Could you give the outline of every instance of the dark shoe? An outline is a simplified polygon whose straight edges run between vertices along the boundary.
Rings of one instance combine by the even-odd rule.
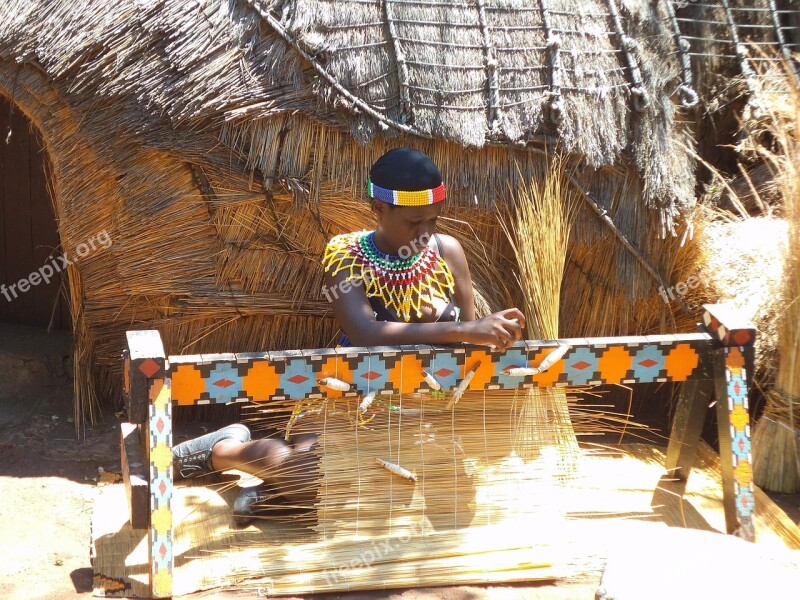
[[[265,512],[268,508],[267,502],[275,496],[266,484],[261,484],[253,487],[243,488],[239,493],[234,503],[233,514],[233,518],[234,526],[238,528],[245,527],[253,521],[258,514]]]
[[[211,459],[212,451],[217,442],[227,439],[233,439],[243,443],[251,440],[250,431],[244,424],[232,424],[219,430],[179,444],[172,449],[173,459],[173,470],[176,477],[187,478],[194,478],[214,472]]]

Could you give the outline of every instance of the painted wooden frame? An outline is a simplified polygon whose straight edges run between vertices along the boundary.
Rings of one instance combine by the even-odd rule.
[[[701,333],[673,335],[521,341],[504,353],[477,346],[414,346],[323,349],[254,353],[171,356],[167,361],[158,331],[131,331],[127,333],[128,348],[124,354],[124,379],[128,420],[121,444],[133,526],[149,529],[150,594],[154,598],[171,597],[173,568],[171,499],[172,493],[172,405],[227,404],[233,402],[262,402],[359,395],[375,392],[381,394],[413,393],[439,386],[446,394],[464,386],[471,390],[671,382],[684,384],[672,427],[666,461],[669,477],[684,487],[692,467],[707,410],[716,397],[727,531],[753,540],[753,488],[751,468],[748,396],[753,368],[754,327],[722,305],[706,305]],[[148,464],[146,494],[129,465]],[[131,427],[138,431],[140,444],[131,442]],[[146,496],[149,507],[140,506]]]

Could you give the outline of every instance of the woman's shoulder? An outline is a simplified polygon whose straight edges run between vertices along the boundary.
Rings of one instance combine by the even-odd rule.
[[[355,244],[357,243],[359,238],[369,231],[356,231],[336,235],[329,240],[326,246],[325,255],[336,254],[345,252]]]
[[[367,232],[363,231],[357,231],[337,235],[330,239],[326,246],[322,260],[323,266],[326,271],[333,269],[338,272],[342,267],[344,262],[350,265],[356,260],[355,247],[360,237]],[[335,269],[334,264],[338,266]]]
[[[464,250],[460,242],[455,238],[449,235],[443,234],[438,234],[442,257],[457,281],[465,281],[469,276],[469,268]]]
[[[364,234],[369,232],[365,230],[360,231],[350,232],[343,233],[336,235],[329,240],[326,247],[335,247],[344,246],[354,241]]]
[[[439,238],[444,245],[454,246],[461,247],[460,242],[454,237],[448,234],[442,233],[438,233],[434,234]]]
[[[437,233],[436,235],[440,242],[443,254],[446,260],[452,258],[456,260],[462,259],[464,256],[464,251],[462,246],[458,240],[452,236],[445,234]]]

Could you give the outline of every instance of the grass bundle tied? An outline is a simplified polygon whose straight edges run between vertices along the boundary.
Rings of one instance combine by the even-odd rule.
[[[797,369],[800,350],[800,276],[798,269],[800,258],[800,149],[800,92],[794,83],[791,66],[783,64],[783,78],[763,78],[771,83],[770,87],[765,86],[758,100],[765,110],[763,116],[750,125],[753,150],[770,165],[779,185],[782,201],[782,211],[788,227],[788,238],[784,259],[784,272],[783,309],[778,326],[778,345],[779,361],[774,388],[768,392],[764,413],[755,428],[752,444],[754,461],[754,482],[767,490],[784,493],[800,492],[800,415],[800,374]],[[777,87],[775,81],[782,82]]]
[[[563,159],[555,156],[546,162],[540,177],[527,179],[519,172],[517,193],[511,214],[503,219],[501,224],[513,247],[519,270],[518,281],[522,294],[528,339],[557,339],[559,332],[559,308],[563,274],[567,258],[569,235],[577,197],[570,189]],[[569,412],[566,388],[530,388],[520,408],[518,424],[515,434],[520,452],[539,454],[544,448],[555,449],[559,458],[558,475],[569,476],[575,473],[579,452],[577,440]],[[522,458],[537,458],[531,455]]]

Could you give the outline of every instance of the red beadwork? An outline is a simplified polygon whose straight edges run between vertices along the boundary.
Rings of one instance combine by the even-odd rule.
[[[420,281],[432,271],[436,264],[436,258],[432,250],[426,247],[419,260],[412,265],[403,269],[386,269],[376,263],[366,254],[362,250],[356,239],[356,240],[347,245],[347,249],[364,263],[379,280],[394,285],[406,285]]]

